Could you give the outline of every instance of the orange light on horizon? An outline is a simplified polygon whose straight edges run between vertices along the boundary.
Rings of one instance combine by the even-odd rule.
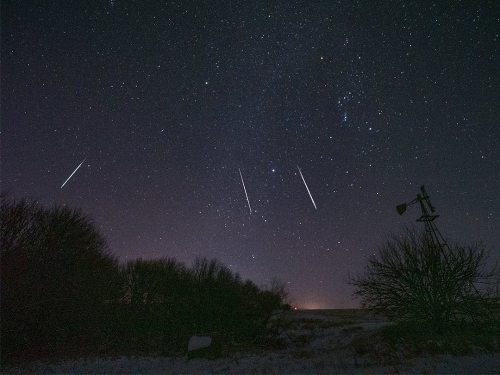
[[[313,310],[324,309],[324,307],[318,302],[306,302],[308,303],[304,303],[300,308],[300,309],[305,310]]]

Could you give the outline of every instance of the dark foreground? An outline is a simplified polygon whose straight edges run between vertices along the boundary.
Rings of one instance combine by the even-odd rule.
[[[499,373],[500,363],[500,353],[479,348],[472,348],[467,355],[460,354],[415,353],[402,347],[391,347],[380,338],[382,330],[391,324],[387,321],[359,310],[311,310],[290,312],[284,317],[284,323],[280,323],[281,331],[278,339],[267,347],[240,348],[241,350],[228,353],[226,357],[213,360],[155,356],[141,357],[89,358],[48,363],[37,362],[15,369],[6,369],[6,372],[65,373],[252,373],[441,373]]]

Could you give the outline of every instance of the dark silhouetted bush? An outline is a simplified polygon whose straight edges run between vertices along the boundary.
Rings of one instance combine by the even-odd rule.
[[[434,331],[441,331],[456,322],[468,322],[483,323],[489,321],[492,316],[492,301],[487,295],[484,286],[494,281],[493,273],[485,270],[486,252],[481,246],[436,246],[425,234],[417,235],[408,230],[403,236],[393,238],[380,248],[377,254],[370,258],[363,274],[351,280],[356,289],[354,294],[361,298],[363,306],[372,309],[398,321],[415,321]]]

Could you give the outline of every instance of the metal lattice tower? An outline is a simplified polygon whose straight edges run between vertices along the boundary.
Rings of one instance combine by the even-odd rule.
[[[436,212],[435,207],[431,203],[430,198],[423,184],[420,188],[420,192],[417,197],[408,203],[404,203],[397,206],[397,212],[401,215],[405,212],[408,206],[419,203],[421,210],[421,216],[415,221],[419,222],[423,222],[425,226],[425,230],[427,237],[436,248],[443,250],[444,248],[448,248],[448,244],[439,230],[434,220],[440,216],[434,212]]]
[[[429,240],[433,247],[438,250],[443,257],[446,263],[448,264],[451,250],[448,244],[436,225],[435,220],[439,215],[435,213],[436,209],[431,203],[430,198],[423,184],[420,188],[420,192],[417,197],[408,203],[401,204],[396,207],[399,214],[402,215],[406,210],[408,206],[418,203],[420,204],[421,212],[421,216],[415,221],[424,223],[425,227],[426,238]],[[470,285],[471,288],[477,296],[481,297],[481,293],[472,282]]]

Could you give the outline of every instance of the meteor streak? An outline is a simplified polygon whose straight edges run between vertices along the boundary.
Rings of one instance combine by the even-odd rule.
[[[249,209],[250,215],[252,211],[251,206],[249,200],[249,199],[245,185],[242,175],[240,168],[239,170],[238,168],[241,180],[244,190],[245,194]]]
[[[62,189],[65,185],[71,178],[81,166],[85,161],[87,159],[85,158],[76,168],[66,180],[61,186],[60,188]]]
[[[297,167],[302,179],[305,186],[309,195],[313,205],[316,210],[317,210],[317,207],[310,191],[306,182],[299,166],[297,164]]]

